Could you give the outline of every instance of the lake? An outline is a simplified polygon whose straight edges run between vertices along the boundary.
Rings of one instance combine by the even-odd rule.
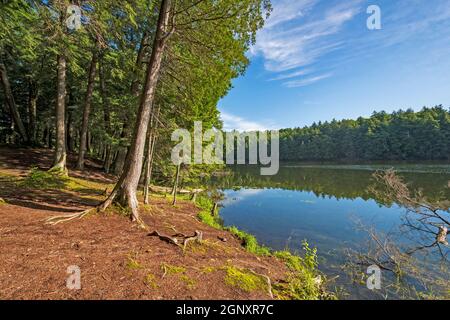
[[[225,226],[234,226],[256,236],[260,243],[275,250],[288,249],[293,252],[301,254],[302,242],[306,239],[310,246],[318,248],[320,270],[330,278],[338,277],[333,285],[341,287],[348,293],[348,298],[381,298],[378,294],[368,290],[365,285],[353,283],[341,267],[346,261],[346,252],[350,249],[363,251],[368,245],[369,236],[367,231],[359,226],[364,225],[384,234],[402,234],[396,239],[406,244],[412,244],[416,239],[399,232],[403,225],[406,210],[395,203],[387,203],[369,192],[369,186],[374,183],[372,176],[375,170],[391,168],[391,165],[363,165],[359,166],[317,165],[290,165],[282,166],[278,175],[270,177],[259,176],[259,168],[249,166],[233,168],[233,174],[219,179],[215,183],[225,194],[220,214]],[[396,165],[399,174],[412,189],[421,190],[428,199],[435,201],[450,199],[450,165]]]

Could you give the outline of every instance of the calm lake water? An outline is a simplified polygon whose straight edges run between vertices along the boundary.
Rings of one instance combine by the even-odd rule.
[[[349,298],[373,298],[372,294],[365,286],[353,284],[342,270],[347,249],[364,250],[368,243],[369,237],[367,232],[357,226],[362,224],[383,233],[397,233],[402,225],[406,210],[393,203],[385,203],[369,193],[368,188],[373,182],[372,175],[375,170],[386,168],[382,166],[301,166],[292,165],[282,167],[278,175],[271,177],[260,177],[258,167],[242,167],[234,168],[234,174],[217,181],[217,185],[224,191],[225,195],[220,214],[225,226],[234,226],[256,236],[260,243],[276,250],[288,249],[294,253],[301,252],[303,240],[307,240],[310,245],[318,249],[321,270],[330,278],[339,276],[335,284],[342,287],[350,294]],[[421,189],[429,199],[438,200],[450,199],[450,165],[404,165],[398,167],[399,173],[412,188]],[[414,240],[404,236],[405,243]]]

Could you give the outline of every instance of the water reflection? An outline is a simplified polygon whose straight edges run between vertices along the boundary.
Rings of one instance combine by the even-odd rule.
[[[344,263],[345,251],[349,249],[360,250],[367,246],[369,235],[365,230],[358,229],[357,225],[366,225],[381,233],[397,235],[396,240],[411,245],[419,239],[399,231],[404,224],[405,210],[391,199],[387,199],[371,192],[369,188],[373,182],[372,177],[374,171],[313,167],[283,167],[277,176],[269,177],[260,176],[257,168],[247,167],[237,167],[233,174],[216,180],[214,184],[224,190],[225,196],[220,213],[225,225],[229,226],[233,225],[256,236],[261,243],[277,250],[289,248],[293,252],[300,250],[302,241],[307,239],[310,244],[318,248],[321,260],[321,267],[324,272],[331,275],[341,274],[340,284],[344,284],[354,297],[370,297],[369,293],[362,288],[350,285],[347,278],[343,276],[340,266]],[[422,190],[423,195],[431,201],[443,201],[450,198],[450,191],[448,187],[450,173],[422,172],[402,172],[401,175],[412,189]]]

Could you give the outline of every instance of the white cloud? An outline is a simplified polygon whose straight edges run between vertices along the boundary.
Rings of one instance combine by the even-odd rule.
[[[265,59],[265,69],[276,74],[283,73],[270,80],[283,80],[302,77],[312,72],[311,70],[305,71],[305,67],[311,66],[322,56],[342,47],[343,43],[331,36],[337,34],[347,22],[361,12],[361,0],[354,0],[334,2],[327,0],[328,5],[315,11],[317,5],[325,3],[318,0],[274,0],[273,5],[274,9],[264,28],[258,32],[256,45],[251,50],[252,55],[260,55]],[[304,79],[290,81],[284,84],[289,87],[295,87],[308,85],[329,77],[331,73],[326,76],[320,75]]]
[[[223,129],[226,131],[230,131],[235,130],[242,132],[251,131],[258,131],[271,130],[275,128],[272,124],[265,124],[247,120],[238,116],[233,115],[225,112],[221,112],[221,117],[224,123]]]
[[[321,80],[328,78],[332,76],[332,73],[326,73],[328,74],[318,75],[320,76],[311,77],[303,79],[295,80],[286,82],[284,85],[285,85],[289,88],[303,87],[309,85],[313,84]]]

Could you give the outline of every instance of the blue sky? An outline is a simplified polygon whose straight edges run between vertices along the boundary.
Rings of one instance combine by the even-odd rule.
[[[274,129],[303,126],[320,121],[368,116],[374,111],[390,111],[409,108],[419,110],[424,106],[432,106],[440,104],[450,108],[450,0],[273,0],[274,9],[264,28],[258,32],[257,41],[248,54],[251,63],[245,75],[233,82],[234,88],[219,104],[225,129],[251,130]],[[381,10],[382,30],[368,30],[366,22],[370,15],[366,12],[369,5],[378,5]]]

